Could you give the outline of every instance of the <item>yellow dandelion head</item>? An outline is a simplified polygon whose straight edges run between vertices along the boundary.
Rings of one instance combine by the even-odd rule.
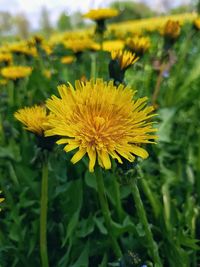
[[[146,52],[150,47],[150,39],[148,37],[144,37],[134,36],[136,37],[129,38],[127,39],[126,44],[129,49],[138,54],[144,54],[144,52]]]
[[[12,61],[12,54],[10,53],[0,53],[0,63],[11,63]]]
[[[100,48],[100,46],[90,38],[88,37],[84,37],[86,38],[70,39],[68,40],[63,42],[63,43],[66,48],[71,49],[74,53],[86,51],[84,50],[99,50]]]
[[[48,79],[50,79],[52,74],[51,70],[47,69],[43,70],[43,75]]]
[[[111,40],[109,41],[104,41],[103,44],[103,50],[105,51],[112,52],[114,50],[120,50],[124,48],[124,41],[120,40]]]
[[[163,35],[170,38],[175,39],[180,35],[181,29],[179,21],[169,20],[168,20],[165,25],[163,31]]]
[[[194,20],[194,25],[197,30],[200,30],[200,17]]]
[[[43,106],[36,105],[32,107],[25,107],[21,109],[14,113],[14,117],[22,123],[25,127],[25,129],[38,135],[43,135],[44,131],[48,129],[49,129],[48,122],[49,118],[53,115],[47,115],[47,112],[45,107]]]
[[[44,42],[42,42],[41,46],[43,50],[44,50],[47,55],[51,55],[53,51],[52,45],[48,44]]]
[[[129,52],[131,51],[123,50],[125,51],[121,50],[113,50],[111,53],[111,58],[114,60],[118,60],[119,62],[119,63],[121,70],[127,69],[129,67],[135,63],[135,62],[140,58],[136,56],[135,53]]]
[[[116,16],[119,14],[119,11],[115,9],[109,8],[103,8],[101,9],[92,9],[87,13],[82,16],[85,18],[86,18],[96,21],[108,19]]]
[[[74,62],[76,58],[73,56],[65,56],[61,58],[61,63],[64,64],[70,64]]]
[[[23,66],[7,66],[9,67],[5,67],[1,69],[1,74],[4,78],[12,80],[14,80],[26,77],[30,75],[32,71],[32,68],[31,67]]]
[[[156,131],[149,120],[155,114],[152,114],[153,106],[144,107],[147,101],[146,97],[133,100],[135,93],[132,89],[121,84],[117,87],[111,82],[105,82],[101,79],[97,79],[96,81],[92,80],[84,82],[76,81],[75,88],[70,84],[57,87],[61,98],[54,96],[47,100],[46,107],[56,116],[49,120],[50,129],[45,132],[45,136],[50,136],[57,135],[61,137],[57,144],[65,144],[64,150],[68,152],[75,149],[78,149],[71,160],[75,165],[86,153],[89,158],[89,171],[93,172],[97,160],[101,167],[107,169],[111,169],[111,161],[110,157],[117,160],[122,163],[121,156],[132,163],[136,156],[144,158],[148,158],[148,153],[145,149],[141,148],[141,144],[146,143],[152,143],[156,137],[153,133]]]
[[[37,50],[34,46],[30,46],[28,42],[21,42],[17,43],[14,43],[9,46],[9,51],[13,53],[20,54],[24,54],[24,55],[36,57],[37,55]]]
[[[39,44],[41,44],[43,42],[44,38],[42,35],[36,34],[38,35],[34,35],[33,37],[34,43]]]

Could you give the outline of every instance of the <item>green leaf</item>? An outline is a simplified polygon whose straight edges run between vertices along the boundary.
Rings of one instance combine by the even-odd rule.
[[[74,213],[71,218],[69,222],[67,227],[66,236],[62,244],[62,248],[65,245],[68,240],[73,234],[77,226],[79,219],[79,211],[78,211]]]
[[[94,217],[93,220],[94,220],[96,225],[102,234],[106,235],[108,232],[103,223],[103,218],[101,217],[102,218]]]
[[[85,237],[93,232],[95,223],[94,222],[93,218],[94,217],[90,216],[86,219],[83,219],[80,221],[78,227],[81,228],[77,230],[77,236],[84,238]]]
[[[171,136],[172,120],[176,112],[176,108],[163,108],[159,110],[159,114],[161,119],[161,123],[158,126],[158,131],[159,141],[166,142],[170,142],[171,138]]]
[[[97,185],[95,175],[94,173],[90,173],[89,171],[86,171],[85,176],[85,181],[86,185],[96,190],[97,190]]]
[[[88,267],[89,261],[89,243],[88,241],[84,247],[84,249],[81,254],[77,261],[71,266],[69,267]]]
[[[140,223],[139,222],[136,226],[137,232],[140,237],[144,237],[145,236],[145,232],[142,224]]]

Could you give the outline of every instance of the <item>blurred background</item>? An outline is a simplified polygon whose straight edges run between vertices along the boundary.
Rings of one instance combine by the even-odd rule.
[[[47,36],[53,32],[74,29],[86,26],[89,22],[82,19],[82,13],[87,12],[90,8],[114,7],[120,10],[122,14],[109,22],[117,22],[132,19],[137,19],[147,17],[157,16],[165,14],[176,14],[194,11],[199,0],[124,0],[117,1],[113,0],[78,0],[74,1],[58,0],[36,0],[32,1],[28,0],[0,0],[0,38],[13,38],[13,35],[23,38],[28,38],[30,34],[37,33],[41,33]]]

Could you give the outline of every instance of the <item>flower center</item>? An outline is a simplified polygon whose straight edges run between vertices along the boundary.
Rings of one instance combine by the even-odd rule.
[[[94,125],[96,130],[100,129],[105,123],[105,119],[103,117],[99,116],[95,116],[94,119]]]

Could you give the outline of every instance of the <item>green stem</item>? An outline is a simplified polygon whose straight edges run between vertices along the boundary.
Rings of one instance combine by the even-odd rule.
[[[153,194],[151,188],[150,188],[148,183],[145,179],[141,179],[141,185],[144,192],[144,193],[148,199],[152,207],[153,212],[156,219],[158,219],[158,218],[160,214],[160,210],[159,201],[155,201],[157,200]]]
[[[117,177],[112,177],[114,191],[115,193],[115,198],[117,213],[118,219],[120,223],[122,223],[123,217],[123,210],[121,202],[120,193],[120,186],[116,178]]]
[[[96,79],[96,54],[97,53],[93,52],[91,54],[91,74],[90,75],[92,79]]]
[[[136,207],[139,218],[144,228],[145,233],[146,235],[147,243],[151,256],[154,261],[156,267],[161,267],[162,265],[161,261],[159,256],[158,249],[157,245],[153,239],[153,236],[149,225],[148,222],[145,210],[143,204],[138,187],[136,179],[132,179],[131,183],[131,187],[132,193]]]
[[[113,234],[112,225],[112,221],[108,205],[107,199],[105,194],[105,190],[103,178],[101,169],[99,168],[101,167],[97,167],[95,172],[96,176],[97,185],[99,198],[101,208],[106,225],[108,232],[111,241],[112,247],[117,258],[121,258],[122,257],[122,253],[117,241],[116,237]]]
[[[41,257],[42,267],[48,267],[49,265],[48,261],[47,242],[47,214],[48,194],[48,160],[46,156],[43,161],[42,172],[42,176],[41,195],[41,200],[40,219],[40,253]]]
[[[14,103],[14,87],[13,82],[10,82],[8,86],[8,102],[10,107],[13,107]]]
[[[4,145],[6,140],[4,131],[3,122],[3,116],[4,115],[0,114],[0,142],[2,145],[3,146]]]

